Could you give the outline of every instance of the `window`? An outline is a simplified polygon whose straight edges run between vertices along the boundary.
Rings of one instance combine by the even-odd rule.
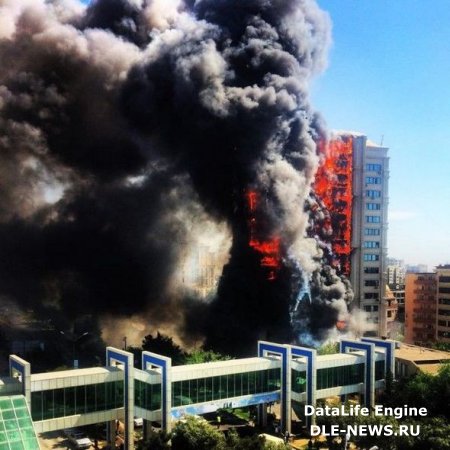
[[[367,300],[379,300],[379,294],[377,293],[364,293],[364,299]]]
[[[366,306],[368,305],[364,306],[364,311],[369,312],[371,312],[371,306]]]
[[[367,274],[378,274],[379,272],[379,268],[377,267],[365,267],[364,269],[364,273]]]
[[[383,360],[379,361],[376,361],[375,364],[375,380],[379,380],[384,379],[385,371],[385,361]]]
[[[438,309],[438,315],[441,316],[450,316],[450,310],[440,309]]]
[[[307,380],[306,375],[306,371],[300,371],[293,369],[292,368],[291,375],[291,381],[292,391],[298,393],[302,393],[306,391],[306,384]]]
[[[373,311],[376,312],[378,311],[378,305],[374,305],[376,306],[373,306]]]
[[[381,184],[381,177],[374,177],[368,176],[366,177],[365,178],[365,183],[368,184]]]
[[[322,368],[317,370],[317,389],[319,390],[333,387],[350,385],[362,383],[364,380],[364,364],[353,364],[355,365],[333,367],[329,368]]]
[[[373,199],[377,198],[381,198],[381,191],[379,190],[366,190],[366,197]]]
[[[364,248],[380,248],[380,242],[376,241],[365,241],[364,244]]]
[[[439,287],[439,293],[448,293],[446,294],[450,293],[450,287]]]
[[[380,256],[376,254],[364,254],[364,261],[379,261]]]
[[[377,280],[365,280],[364,282],[364,286],[369,287],[374,287],[378,288],[379,286],[379,281]]]
[[[381,234],[381,230],[378,228],[365,228],[364,233],[367,236],[378,236]]]
[[[82,414],[89,412],[103,411],[123,407],[123,381],[109,382],[72,387],[54,389],[32,392],[31,411],[33,420],[38,420],[52,419],[69,415]]]
[[[450,283],[450,276],[439,276],[439,282],[442,283]]]
[[[172,382],[172,405],[176,407],[186,405],[233,397],[279,390],[281,385],[281,374],[280,369],[270,369],[258,371],[233,374]],[[161,386],[157,385],[158,389],[152,395],[160,395]],[[160,397],[158,397],[158,406],[160,403]],[[150,408],[153,410],[158,408]]]
[[[444,305],[450,305],[450,299],[440,298],[439,297],[438,303]]]
[[[379,216],[375,216],[369,215],[367,216],[366,217],[366,222],[369,223],[380,223],[381,221],[381,217]]]
[[[367,172],[371,172],[371,171],[375,172],[380,173],[382,169],[382,165],[380,164],[366,164],[365,169]]]
[[[379,203],[367,203],[366,205],[366,209],[371,210],[381,210],[381,204]]]

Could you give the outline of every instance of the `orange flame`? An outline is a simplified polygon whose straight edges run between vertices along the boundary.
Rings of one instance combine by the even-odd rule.
[[[261,266],[269,269],[268,280],[275,281],[281,263],[280,250],[280,238],[277,237],[263,240],[257,237],[258,231],[257,227],[258,227],[257,221],[255,217],[255,213],[257,209],[258,201],[258,193],[249,189],[246,194],[250,216],[248,221],[250,234],[249,242],[249,246],[261,254],[260,262]]]
[[[351,137],[341,140],[331,141],[325,144],[321,142],[319,149],[323,156],[323,161],[318,170],[316,175],[315,188],[315,192],[325,205],[330,213],[329,217],[325,218],[324,228],[327,233],[333,232],[332,248],[336,257],[335,265],[339,266],[344,274],[348,276],[350,272],[351,238],[352,212],[352,155],[353,143]]]

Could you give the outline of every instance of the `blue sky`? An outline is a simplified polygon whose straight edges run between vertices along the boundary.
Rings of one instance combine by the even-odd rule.
[[[388,248],[389,256],[405,259],[407,263],[426,263],[431,270],[435,264],[450,262],[450,2],[446,0],[317,0],[321,8],[329,12],[333,25],[333,44],[329,57],[329,66],[325,73],[313,82],[312,104],[321,112],[330,128],[361,131],[378,144],[384,135],[383,144],[390,148],[389,217]]]

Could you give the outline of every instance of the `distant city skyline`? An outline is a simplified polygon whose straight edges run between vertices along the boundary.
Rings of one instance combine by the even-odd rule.
[[[450,9],[446,0],[434,0],[432,4],[415,0],[380,0],[376,2],[344,0],[317,0],[320,7],[329,12],[333,27],[333,45],[330,52],[328,69],[312,83],[312,104],[324,117],[330,129],[349,129],[365,133],[370,140],[389,148],[390,161],[388,255],[403,260],[408,264],[427,264],[430,271],[437,265],[450,262],[450,185],[449,181],[450,158],[447,146],[450,141],[450,84],[447,77],[450,72],[450,29],[446,24],[450,23]]]

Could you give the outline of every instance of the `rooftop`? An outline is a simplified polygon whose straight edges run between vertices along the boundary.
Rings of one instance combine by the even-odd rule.
[[[410,361],[421,371],[433,374],[437,373],[442,363],[446,362],[450,362],[450,352],[422,347],[410,344],[402,343],[395,351],[395,357],[405,360]]]

